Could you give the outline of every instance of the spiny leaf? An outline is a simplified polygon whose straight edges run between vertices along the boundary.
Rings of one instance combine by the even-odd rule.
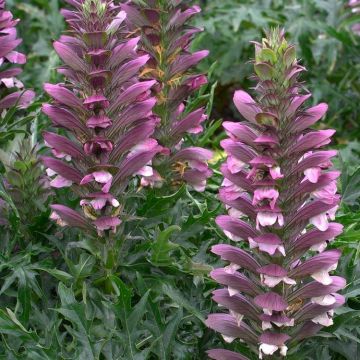
[[[172,260],[169,254],[174,249],[178,248],[178,245],[171,242],[169,240],[172,234],[177,231],[181,231],[180,227],[176,225],[173,225],[164,230],[160,232],[156,240],[152,245],[152,250],[151,261],[154,265],[159,266],[165,266],[171,264]]]

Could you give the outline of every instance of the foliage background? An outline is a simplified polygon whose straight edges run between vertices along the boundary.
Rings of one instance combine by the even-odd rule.
[[[171,196],[150,190],[147,194],[137,192],[137,184],[133,183],[133,197],[130,205],[129,236],[122,245],[123,253],[122,265],[111,278],[114,291],[108,292],[104,282],[105,273],[98,248],[75,231],[59,229],[48,220],[48,204],[56,200],[54,194],[40,186],[44,181],[38,158],[44,151],[41,141],[41,130],[49,126],[48,120],[40,113],[40,104],[47,100],[42,91],[42,83],[59,81],[55,68],[59,63],[51,44],[65,28],[59,10],[63,4],[57,0],[8,0],[8,6],[21,21],[18,31],[23,40],[21,50],[29,55],[21,81],[37,91],[37,101],[31,108],[31,118],[25,129],[28,134],[26,142],[17,135],[6,150],[1,152],[2,174],[5,184],[0,186],[0,211],[7,220],[2,224],[0,247],[0,359],[88,359],[124,359],[198,360],[207,358],[203,352],[216,345],[241,350],[242,345],[223,345],[221,338],[204,327],[203,320],[214,307],[210,300],[211,291],[217,286],[206,276],[210,268],[221,265],[208,252],[212,244],[229,241],[215,228],[214,217],[223,211],[215,197],[221,180],[216,161],[213,165],[215,174],[205,194],[191,193],[184,187],[173,191]],[[304,65],[309,69],[304,79],[314,95],[314,103],[321,101],[329,102],[329,112],[322,126],[337,128],[336,145],[341,152],[337,167],[342,170],[341,184],[343,200],[338,220],[346,226],[346,231],[332,246],[343,248],[344,256],[338,272],[348,279],[346,306],[336,312],[335,324],[289,355],[289,359],[349,360],[360,359],[360,278],[359,268],[360,244],[359,239],[360,199],[360,39],[349,30],[352,23],[360,19],[351,13],[343,0],[202,0],[203,14],[196,20],[205,30],[195,43],[196,48],[209,48],[212,54],[200,67],[204,71],[211,67],[211,83],[200,97],[209,101],[212,114],[205,133],[199,141],[202,146],[212,147],[221,161],[219,142],[223,136],[220,119],[237,119],[231,100],[234,89],[251,87],[251,65],[246,63],[254,54],[250,41],[261,39],[263,29],[273,26],[285,26],[288,38],[297,45]],[[75,204],[76,200],[64,191],[57,194],[64,203]]]

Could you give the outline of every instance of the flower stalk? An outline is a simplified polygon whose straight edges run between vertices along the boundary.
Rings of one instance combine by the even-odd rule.
[[[0,0],[0,107],[1,117],[3,117],[7,110],[15,106],[19,108],[26,108],[32,101],[35,96],[34,92],[30,90],[24,90],[24,86],[21,81],[16,78],[22,71],[21,67],[15,65],[24,65],[26,62],[26,56],[15,49],[21,44],[22,40],[17,37],[16,25],[20,20],[14,20],[11,12],[5,9],[6,5],[5,0]]]
[[[224,126],[228,138],[221,143],[228,157],[221,169],[225,179],[218,198],[226,205],[229,215],[217,217],[216,222],[231,241],[241,243],[241,247],[223,244],[214,246],[211,251],[229,264],[225,267],[212,271],[211,277],[225,288],[213,291],[213,300],[229,312],[208,315],[207,325],[222,334],[226,342],[237,340],[246,342],[250,348],[258,353],[259,359],[285,357],[289,349],[305,339],[314,335],[324,326],[332,326],[334,310],[343,304],[346,299],[336,292],[345,287],[345,279],[330,274],[335,270],[341,254],[340,250],[327,250],[327,245],[342,232],[342,226],[333,221],[339,202],[336,181],[340,174],[332,169],[331,159],[336,155],[336,151],[321,149],[329,143],[334,130],[314,130],[310,129],[326,114],[327,105],[323,103],[307,109],[303,104],[312,95],[306,92],[298,77],[305,69],[297,62],[295,47],[287,43],[282,30],[277,29],[269,32],[261,43],[255,43],[254,77],[257,81],[255,99],[241,89],[235,93],[234,102],[245,121],[239,123],[225,122]],[[246,359],[243,355],[221,349],[209,350],[209,357],[217,360]]]
[[[162,149],[152,137],[157,121],[152,114],[152,109],[157,100],[151,94],[156,81],[139,81],[139,73],[149,59],[148,55],[139,54],[138,49],[139,38],[129,36],[124,25],[126,14],[111,0],[66,0],[73,8],[61,11],[69,27],[69,32],[54,43],[54,48],[64,64],[58,71],[65,77],[65,82],[57,85],[45,84],[44,88],[52,99],[52,103],[43,105],[43,112],[50,117],[54,126],[65,130],[66,136],[50,132],[44,132],[45,143],[52,149],[52,157],[44,157],[43,161],[51,178],[51,185],[56,188],[70,188],[80,199],[82,213],[61,204],[52,204],[52,218],[60,224],[77,227],[86,232],[96,233],[101,237],[111,238],[110,232],[115,233],[122,222],[129,181],[136,175],[152,174],[151,161],[153,156]]]
[[[165,183],[175,185],[186,182],[196,190],[201,192],[205,190],[207,179],[212,175],[212,171],[208,168],[207,162],[212,158],[212,151],[193,146],[189,147],[185,146],[184,141],[189,134],[199,134],[203,131],[202,124],[206,119],[205,109],[199,105],[190,109],[187,105],[187,98],[208,81],[204,74],[193,74],[191,69],[209,54],[206,50],[194,52],[190,51],[191,42],[200,29],[190,26],[187,22],[200,12],[199,6],[187,6],[186,1],[178,0],[165,1],[159,0],[145,0],[136,4],[123,4],[122,9],[127,13],[128,25],[131,30],[141,34],[141,47],[144,52],[149,55],[150,59],[142,73],[142,77],[149,80],[156,80],[157,84],[155,88],[157,101],[154,110],[154,114],[159,121],[154,136],[162,147],[163,151],[157,154],[153,161],[154,173],[148,177],[145,173],[142,179],[142,186],[160,187]]]

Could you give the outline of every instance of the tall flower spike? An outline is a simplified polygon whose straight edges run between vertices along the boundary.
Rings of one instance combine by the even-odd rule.
[[[101,236],[107,230],[114,231],[121,222],[121,214],[128,182],[136,174],[152,175],[152,169],[149,165],[154,155],[162,149],[151,137],[157,121],[152,115],[152,109],[156,101],[151,95],[151,90],[156,81],[139,81],[138,74],[149,59],[149,55],[139,55],[137,51],[138,38],[130,38],[123,27],[126,14],[110,0],[66,0],[74,9],[61,11],[70,27],[69,35],[63,35],[60,40],[54,42],[54,48],[65,65],[58,70],[66,77],[66,83],[57,85],[45,84],[44,89],[53,99],[53,103],[44,105],[43,112],[49,116],[54,126],[67,130],[67,137],[48,132],[44,133],[45,142],[52,149],[53,157],[44,157],[43,161],[47,168],[48,175],[52,177],[51,185],[56,188],[71,187],[74,192],[80,196],[84,215],[61,205],[53,205],[53,219],[64,225],[77,226],[84,229],[95,228]]]
[[[355,14],[359,14],[360,12],[360,1],[358,0],[350,0],[348,4],[351,9],[352,7],[352,12]],[[353,32],[358,35],[360,36],[360,23],[357,23],[352,26],[352,28]]]
[[[244,250],[232,245],[215,245],[211,251],[230,264],[224,268],[213,270],[211,277],[226,288],[214,292],[213,300],[229,310],[229,314],[211,314],[207,321],[209,327],[222,333],[226,341],[243,340],[256,350],[260,359],[272,355],[285,357],[289,347],[297,342],[318,332],[322,327],[331,325],[334,309],[344,304],[344,298],[335,292],[345,287],[345,279],[329,275],[336,267],[341,254],[339,250],[326,250],[327,244],[342,232],[342,225],[333,222],[339,200],[335,183],[340,173],[331,170],[331,160],[337,153],[320,149],[329,142],[334,130],[310,130],[311,126],[321,119],[327,110],[325,103],[307,109],[303,104],[311,95],[303,92],[303,87],[298,78],[304,68],[297,63],[295,48],[286,42],[283,30],[271,30],[261,43],[255,43],[256,100],[242,90],[235,92],[234,103],[245,120],[239,123],[225,122],[224,127],[229,138],[223,141],[222,145],[227,154],[227,160],[222,167],[224,179],[219,199],[227,206],[229,215],[217,217],[217,224],[233,242],[244,242]],[[211,359],[245,359],[242,355],[220,349],[208,352]]]
[[[149,176],[145,173],[142,179],[142,186],[161,187],[165,179],[174,184],[185,181],[197,191],[204,191],[207,179],[212,175],[212,171],[208,168],[207,162],[212,158],[212,152],[198,147],[184,147],[183,142],[186,134],[198,134],[203,131],[202,123],[206,118],[203,108],[186,109],[186,101],[191,94],[208,82],[205,75],[192,74],[190,70],[209,54],[207,50],[191,53],[189,49],[193,36],[201,30],[190,26],[186,23],[201,10],[198,6],[189,7],[184,0],[161,1],[157,0],[144,0],[139,5],[129,4],[123,4],[122,8],[127,14],[129,27],[135,31],[140,32],[142,37],[141,46],[144,52],[150,55],[150,59],[142,74],[145,79],[156,79],[157,103],[153,112],[160,121],[154,136],[165,149],[157,155],[153,162],[154,173]]]
[[[22,40],[17,38],[16,25],[19,20],[14,20],[11,12],[5,10],[5,0],[0,0],[0,113],[16,105],[20,108],[26,108],[32,101],[35,95],[33,91],[23,89],[23,84],[16,78],[23,70],[13,64],[22,65],[26,63],[26,56],[23,54],[16,51],[16,49]],[[17,89],[14,92],[13,89]]]

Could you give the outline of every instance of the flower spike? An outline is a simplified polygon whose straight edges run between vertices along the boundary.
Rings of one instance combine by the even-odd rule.
[[[17,37],[16,26],[19,20],[14,20],[11,12],[6,10],[5,9],[6,4],[5,0],[0,0],[0,92],[0,113],[14,106],[21,108],[25,108],[29,106],[35,96],[34,92],[30,90],[24,90],[24,87],[21,81],[16,78],[22,71],[22,69],[15,65],[22,65],[26,63],[26,56],[23,54],[16,51],[16,47],[23,41]]]
[[[229,138],[221,143],[228,157],[221,170],[225,179],[219,197],[226,207],[229,215],[218,216],[216,223],[230,240],[243,243],[241,247],[229,245],[218,245],[211,248],[213,252],[229,263],[226,267],[214,270],[210,274],[213,279],[225,287],[214,292],[213,300],[229,310],[227,314],[211,314],[206,322],[209,327],[221,333],[226,341],[242,340],[258,350],[259,360],[271,356],[285,357],[292,342],[312,336],[324,326],[331,326],[334,309],[344,304],[344,298],[336,293],[347,285],[343,278],[332,275],[341,256],[340,250],[326,250],[329,243],[342,232],[342,225],[333,222],[339,201],[336,183],[339,173],[331,170],[331,161],[337,151],[323,150],[334,134],[333,130],[313,130],[309,128],[323,117],[328,105],[322,104],[306,109],[304,104],[311,94],[305,93],[298,77],[305,69],[297,63],[295,48],[287,43],[282,30],[277,29],[269,32],[261,43],[255,43],[255,61],[256,97],[251,96],[241,89],[234,94],[234,103],[244,119],[241,123],[224,122],[224,128]],[[216,348],[208,353],[210,358],[219,360],[244,359],[242,355]]]
[[[61,205],[53,205],[52,218],[60,223],[96,231],[102,236],[105,231],[115,231],[120,224],[127,184],[134,175],[153,175],[153,170],[150,165],[152,158],[162,149],[152,137],[157,122],[152,113],[152,109],[156,101],[151,95],[153,87],[157,84],[155,80],[139,81],[139,74],[149,59],[148,55],[139,54],[138,49],[139,38],[131,38],[125,29],[124,22],[126,15],[112,0],[84,0],[72,1],[68,0],[72,10],[61,10],[71,31],[69,35],[63,35],[59,40],[54,42],[54,49],[65,64],[57,70],[65,76],[65,82],[57,85],[45,84],[44,89],[53,100],[51,104],[44,104],[43,111],[51,119],[54,126],[65,129],[67,133],[67,137],[48,132],[44,133],[45,142],[51,148],[53,157],[44,157],[43,161],[51,178],[51,185],[57,188],[70,187],[80,198],[83,215]]]
[[[167,181],[174,185],[185,182],[197,191],[201,192],[205,190],[207,180],[213,173],[208,167],[208,162],[212,157],[212,152],[198,147],[186,147],[183,143],[187,134],[198,134],[203,131],[202,124],[206,119],[205,111],[203,107],[187,109],[186,104],[188,97],[208,81],[205,75],[192,73],[191,69],[208,55],[208,51],[204,50],[191,53],[189,49],[193,38],[201,30],[187,24],[191,19],[200,12],[200,8],[196,6],[188,6],[184,0],[174,1],[145,0],[140,2],[122,4],[121,7],[127,14],[128,27],[141,35],[140,47],[150,58],[142,73],[143,78],[156,80],[157,84],[155,87],[157,100],[154,112],[158,122],[154,136],[164,148],[162,152],[157,154],[153,162],[153,173],[149,175],[143,174],[142,181],[142,186],[159,187]]]

